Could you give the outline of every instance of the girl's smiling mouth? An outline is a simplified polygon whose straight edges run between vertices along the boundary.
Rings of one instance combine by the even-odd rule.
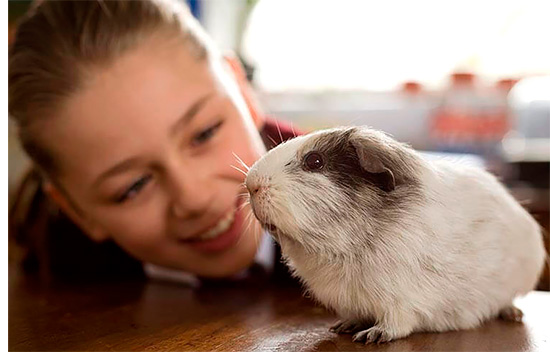
[[[244,209],[241,208],[242,200],[238,199],[232,211],[225,216],[212,228],[203,234],[192,239],[182,240],[180,242],[197,250],[211,253],[224,251],[237,243],[242,233],[242,226],[244,217],[242,213]]]

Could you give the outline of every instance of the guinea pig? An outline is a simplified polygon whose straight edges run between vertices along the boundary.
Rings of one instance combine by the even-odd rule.
[[[355,333],[352,340],[366,343],[391,341],[421,331],[437,332],[473,328],[494,317],[520,321],[523,313],[513,305],[513,299],[534,289],[543,267],[545,258],[541,228],[525,209],[513,198],[494,176],[479,168],[442,161],[428,161],[410,147],[381,132],[365,127],[343,127],[320,131],[295,138],[274,148],[251,167],[245,181],[254,215],[280,244],[283,258],[311,296],[338,314],[341,320],[330,329],[337,333]]]

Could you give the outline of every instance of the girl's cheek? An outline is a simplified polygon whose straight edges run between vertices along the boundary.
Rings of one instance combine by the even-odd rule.
[[[157,224],[141,221],[133,224],[128,224],[128,227],[113,235],[113,239],[129,252],[137,254],[141,254],[144,252],[150,252],[161,245],[168,238],[163,233],[162,227]]]
[[[166,207],[160,195],[155,195],[143,203],[132,207],[131,205],[127,207],[122,206],[116,210],[112,210],[104,214],[103,219],[105,219],[105,228],[110,233],[114,240],[123,245],[138,247],[144,247],[149,246],[161,240],[165,237],[166,227],[164,222],[166,212],[165,211]]]

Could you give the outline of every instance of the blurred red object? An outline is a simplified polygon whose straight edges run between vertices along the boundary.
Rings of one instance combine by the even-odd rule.
[[[420,93],[421,92],[423,88],[421,84],[417,82],[413,81],[408,81],[402,84],[401,91],[406,93],[409,94],[415,95]]]
[[[441,101],[432,118],[430,129],[430,134],[436,150],[451,152],[461,152],[491,155],[498,153],[498,145],[510,128],[510,117],[507,99],[508,92],[518,80],[512,79],[503,79],[497,82],[494,87],[483,87],[478,84],[476,75],[468,72],[455,72],[450,77],[450,83],[448,87],[443,93]]]

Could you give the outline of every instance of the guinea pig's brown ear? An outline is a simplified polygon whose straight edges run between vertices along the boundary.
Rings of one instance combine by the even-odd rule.
[[[392,192],[395,188],[395,179],[391,170],[383,165],[380,159],[372,153],[373,148],[368,148],[366,144],[360,141],[352,141],[351,142],[357,154],[360,165],[366,173],[365,177],[367,178],[378,187],[386,192]]]

